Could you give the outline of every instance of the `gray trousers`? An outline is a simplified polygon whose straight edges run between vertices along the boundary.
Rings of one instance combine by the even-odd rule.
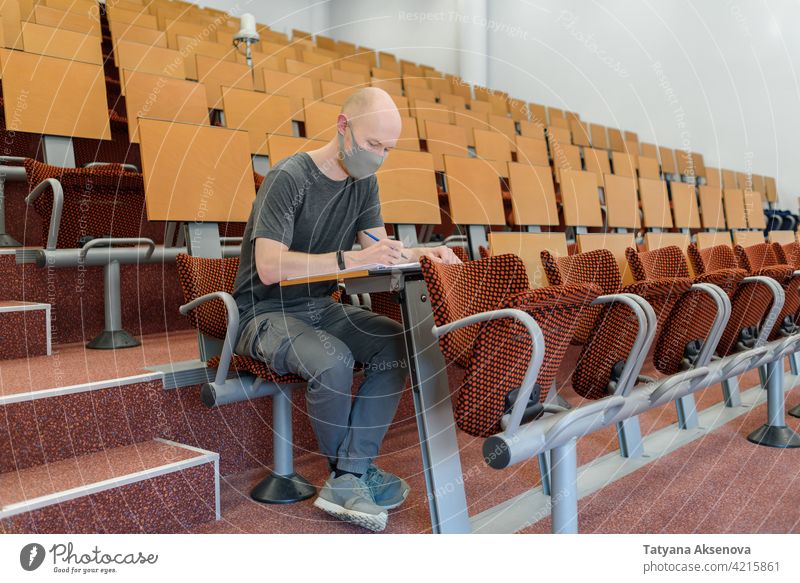
[[[363,474],[378,452],[387,429],[395,415],[408,372],[402,326],[393,320],[356,306],[336,303],[329,297],[305,299],[284,304],[282,311],[259,314],[240,331],[236,352],[263,361],[279,374],[295,373],[308,381],[306,396],[307,409],[322,454],[341,470]],[[354,399],[352,394],[353,368],[355,361],[363,364],[365,377]]]

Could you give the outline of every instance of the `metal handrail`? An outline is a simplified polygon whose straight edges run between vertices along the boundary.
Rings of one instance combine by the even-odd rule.
[[[535,385],[538,374],[544,359],[545,347],[544,336],[538,324],[530,314],[518,309],[505,308],[474,314],[440,326],[432,326],[432,334],[438,338],[457,329],[477,323],[484,322],[499,318],[514,318],[525,326],[531,338],[532,346],[532,354],[518,394],[512,409],[508,424],[505,430],[506,434],[513,435],[519,427]]]
[[[628,394],[636,379],[635,367],[641,368],[644,359],[639,357],[648,353],[656,332],[656,318],[654,310],[646,300],[634,294],[626,293],[604,295],[598,297],[591,303],[599,305],[605,304],[622,303],[632,310],[637,319],[638,327],[634,343],[626,360],[614,394],[624,396]]]
[[[777,281],[771,278],[764,276],[748,276],[743,279],[741,283],[753,283],[765,285],[769,288],[773,295],[773,301],[772,306],[765,319],[755,345],[757,347],[764,345],[767,341],[770,334],[783,307],[785,300],[785,293],[783,289]]]
[[[107,166],[112,165],[120,166],[127,171],[139,173],[139,169],[135,164],[124,163],[100,162],[94,161],[96,162],[90,162],[83,165],[83,168],[91,168]]]
[[[691,289],[707,294],[715,302],[717,309],[714,321],[705,342],[695,363],[695,367],[705,366],[711,359],[720,341],[731,314],[732,306],[728,296],[718,285],[707,283],[696,283],[691,286]]]
[[[49,186],[53,193],[53,202],[47,240],[45,248],[51,250],[56,248],[64,200],[63,189],[59,181],[54,178],[47,178],[36,186],[28,195],[25,199],[26,204],[31,205],[40,195],[46,191]]]
[[[149,248],[145,256],[146,260],[150,258],[155,250],[155,242],[148,238],[98,238],[88,241],[81,249],[79,255],[79,261],[83,261],[89,250],[98,247],[112,247],[116,245],[135,244],[145,245]]]
[[[215,383],[222,385],[226,382],[233,354],[234,347],[237,339],[239,323],[239,314],[237,305],[232,295],[226,292],[213,292],[194,299],[186,304],[180,306],[179,310],[181,314],[186,315],[192,310],[206,302],[215,299],[220,299],[224,304],[226,309],[227,321],[226,334],[220,356],[220,360],[215,378]]]

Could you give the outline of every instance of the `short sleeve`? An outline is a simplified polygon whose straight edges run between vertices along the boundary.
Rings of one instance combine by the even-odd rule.
[[[365,198],[356,223],[356,233],[367,229],[384,226],[384,222],[382,218],[377,179],[373,174],[370,178],[367,195]]]
[[[296,194],[296,186],[289,173],[282,170],[275,170],[267,173],[256,197],[254,222],[251,237],[251,243],[258,238],[266,238],[278,241],[289,247],[293,237],[296,206],[293,201],[301,199]]]

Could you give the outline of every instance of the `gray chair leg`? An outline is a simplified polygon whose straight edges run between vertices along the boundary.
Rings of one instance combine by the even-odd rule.
[[[788,355],[790,367],[791,374],[797,376],[800,372],[800,353],[795,352]]]
[[[678,427],[685,430],[694,429],[699,426],[699,422],[694,395],[687,395],[676,400],[676,407],[678,418]]]
[[[275,504],[287,504],[307,499],[316,494],[316,489],[308,480],[294,471],[293,460],[293,440],[291,410],[291,388],[282,388],[272,397],[273,413],[273,470],[251,490],[251,497],[256,501]]]
[[[552,489],[551,498],[552,534],[576,534],[578,530],[577,461],[576,449],[577,439],[573,438],[566,444],[551,450],[551,469]]]
[[[5,175],[0,175],[0,247],[18,247],[22,246],[20,242],[6,232],[5,207]]]
[[[765,364],[768,396],[768,422],[748,436],[748,440],[759,445],[781,448],[795,448],[800,447],[800,436],[790,428],[786,426],[784,412],[785,407],[783,359]]]
[[[550,452],[543,452],[538,455],[538,461],[541,478],[542,488],[543,493],[546,497],[551,495],[550,472],[550,466],[548,454]]]
[[[800,353],[795,352],[789,355],[789,359],[791,374],[797,376],[800,372]],[[788,414],[794,417],[800,417],[800,405],[799,405],[788,411]]]
[[[734,408],[742,405],[741,396],[738,381],[738,377],[733,377],[722,381],[723,399],[726,407]]]
[[[620,447],[620,452],[622,456],[627,458],[634,457],[640,457],[643,453],[643,445],[638,416],[634,416],[617,423],[617,430]]]
[[[111,261],[104,266],[104,297],[105,329],[86,345],[91,349],[118,349],[139,346],[140,342],[134,338],[131,334],[122,328],[120,265],[118,261]]]

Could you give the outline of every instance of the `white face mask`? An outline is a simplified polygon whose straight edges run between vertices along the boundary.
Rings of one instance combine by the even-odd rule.
[[[348,122],[352,143],[352,149],[349,151],[345,150],[344,135],[338,133],[339,149],[340,158],[345,169],[350,176],[356,179],[360,179],[365,178],[375,173],[381,165],[384,159],[383,157],[375,153],[362,148],[358,144],[355,138],[351,124]]]

